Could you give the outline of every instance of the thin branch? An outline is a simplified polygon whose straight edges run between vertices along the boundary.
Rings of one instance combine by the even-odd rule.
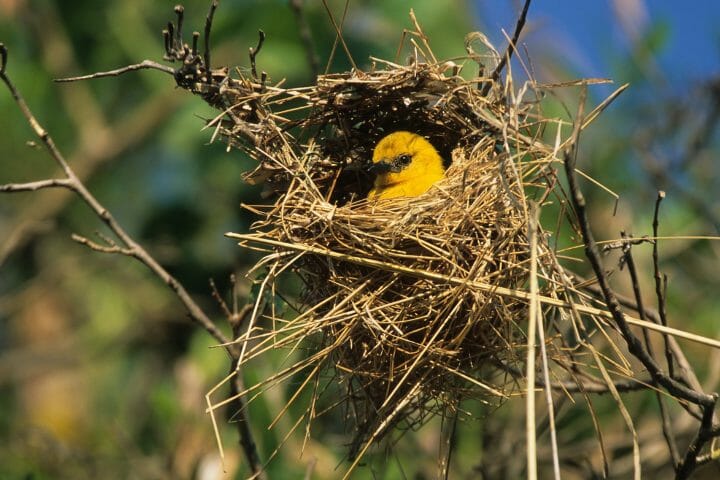
[[[667,336],[668,346],[674,358],[677,368],[673,377],[681,381],[689,387],[698,390],[703,389],[693,369],[676,340],[673,336]],[[616,297],[623,307],[637,311],[637,303],[632,299],[616,292]],[[681,406],[687,410],[689,414],[699,420],[701,419],[701,415],[700,411],[695,404],[681,403]],[[647,318],[660,325],[660,318],[658,312],[646,307],[644,313]],[[583,288],[597,295],[602,295],[602,290],[596,285],[588,285]]]
[[[659,323],[665,326],[668,324],[667,320],[666,305],[665,288],[666,284],[660,274],[659,264],[658,241],[654,242],[652,256],[655,285],[655,292],[658,304]],[[659,213],[660,205],[665,196],[665,191],[658,191],[654,212],[652,225],[654,238],[658,238],[659,230]],[[665,353],[669,376],[674,377],[674,365],[672,353],[668,345],[668,335],[663,335],[665,346]]]
[[[353,70],[357,71],[358,69],[343,36],[342,30],[345,19],[345,14],[347,13],[349,2],[349,0],[346,0],[344,13],[341,22],[339,26],[336,21],[329,7],[327,0],[321,0],[324,6],[327,14],[336,32],[336,42],[339,41],[342,46],[353,69]],[[329,61],[330,62],[332,59],[332,54]]]
[[[76,234],[72,234],[71,238],[78,243],[88,247],[93,250],[103,253],[114,254],[119,254],[131,257],[134,257],[134,251],[131,249],[121,247],[115,244],[107,245],[101,245],[88,239],[88,238]]]
[[[204,33],[204,52],[203,56],[205,67],[208,73],[207,76],[207,81],[208,83],[212,82],[211,68],[210,57],[210,39],[212,27],[213,18],[216,10],[218,6],[218,0],[212,0],[209,11],[206,18]]]
[[[0,79],[4,82],[13,98],[36,135],[40,139],[55,162],[61,167],[67,178],[59,185],[53,180],[45,181],[49,187],[60,186],[73,190],[119,238],[134,257],[144,264],[157,276],[173,290],[185,306],[191,319],[202,327],[223,345],[228,343],[226,336],[218,329],[194,301],[182,285],[171,275],[140,245],[122,228],[106,208],[90,193],[71,168],[49,134],[40,124],[19,92],[6,73],[7,59],[7,48],[0,43]]]
[[[127,66],[113,70],[102,72],[98,72],[91,74],[80,76],[54,79],[53,81],[59,83],[72,82],[107,77],[114,77],[122,75],[129,72],[145,69],[149,69],[158,70],[171,75],[175,75],[175,70],[172,68],[150,60],[144,60],[143,62],[136,64]]]
[[[0,43],[0,75],[4,75],[6,69],[8,52],[6,47],[4,43]]]
[[[586,256],[592,267],[603,295],[605,303],[625,341],[629,352],[637,358],[649,372],[654,382],[662,386],[672,395],[680,400],[696,404],[702,408],[702,420],[696,437],[687,450],[683,461],[678,468],[676,478],[680,480],[686,479],[695,469],[698,454],[706,442],[712,438],[712,421],[717,395],[709,395],[700,390],[693,390],[666,375],[630,329],[615,293],[611,288],[600,261],[600,254],[589,224],[585,199],[578,185],[575,169],[578,143],[582,122],[582,110],[585,99],[585,89],[582,89],[580,104],[570,148],[564,152],[564,164],[570,193],[570,197],[582,235]]]
[[[290,6],[295,16],[298,27],[298,32],[305,51],[308,64],[313,80],[319,73],[320,67],[318,54],[315,50],[311,31],[303,9],[303,0],[290,0]]]
[[[230,374],[236,373],[230,383],[230,397],[235,400],[230,404],[234,410],[233,418],[235,418],[239,435],[239,442],[253,474],[253,479],[264,480],[266,477],[250,427],[250,422],[249,413],[245,401],[244,396],[239,394],[246,390],[241,370],[236,372],[236,364],[239,357],[237,345],[233,345],[234,349],[234,361],[230,369]],[[232,316],[228,318],[233,330],[233,338],[238,338],[242,335],[246,322],[253,310],[253,304],[247,304],[239,311],[234,311]]]
[[[627,344],[629,351],[643,364],[655,381],[665,388],[668,392],[677,397],[705,407],[711,406],[715,403],[713,397],[700,391],[693,390],[667,376],[645,349],[640,341],[630,329],[616,296],[611,287],[601,264],[599,251],[590,227],[587,212],[585,199],[578,185],[575,167],[579,134],[582,121],[578,118],[573,136],[572,147],[564,153],[564,164],[570,190],[570,196],[577,218],[585,246],[585,252],[596,276],[608,309]]]
[[[675,468],[679,464],[680,458],[674,436],[671,422],[661,393],[656,391],[655,394],[657,400],[662,421],[662,431],[672,459],[672,463]],[[631,279],[631,283],[639,315],[642,320],[646,320],[645,309],[640,287],[640,283],[638,274],[632,253],[632,243],[626,243],[624,257]],[[647,351],[651,357],[655,357],[648,330],[643,330],[643,335]],[[621,235],[623,239],[627,238],[626,233],[623,231]],[[657,241],[654,241],[654,251],[656,251]],[[652,385],[657,385],[654,381]]]
[[[256,58],[261,50],[265,40],[266,36],[263,30],[258,30],[258,42],[255,48],[249,46],[249,55],[251,66],[251,72],[254,79],[258,79],[256,64]]]
[[[171,275],[121,227],[110,213],[87,189],[56,146],[52,138],[36,119],[17,89],[6,74],[8,53],[6,47],[0,43],[0,77],[7,87],[24,116],[51,156],[62,169],[67,178],[0,186],[0,191],[31,191],[55,187],[62,187],[71,190],[86,203],[120,240],[121,246],[99,234],[106,244],[105,246],[78,235],[73,235],[74,240],[94,250],[105,253],[117,253],[135,258],[148,267],[152,272],[172,289],[184,305],[192,321],[201,326],[222,345],[230,356],[233,369],[239,356],[237,346],[230,343],[224,333],[217,328],[180,283]],[[255,478],[264,478],[255,442],[246,416],[243,398],[237,398],[236,404],[241,420],[238,426],[240,441],[251,469],[255,474]],[[156,69],[176,76],[175,69],[147,60],[138,64],[107,72],[101,72],[90,75],[55,80],[59,82],[65,82],[120,75],[130,71],[142,69]],[[182,29],[184,9],[179,6],[174,9],[178,16],[177,36],[171,23],[164,32],[166,53],[174,60],[173,54],[180,50],[186,55],[190,53],[187,45],[182,45]],[[209,68],[209,37],[214,11],[219,3],[215,0],[212,4],[206,23],[206,46],[205,59],[207,67],[207,82],[211,83],[212,77]],[[197,56],[197,39],[199,34],[193,33],[193,56]]]
[[[689,446],[684,459],[677,469],[676,480],[685,480],[690,476],[696,467],[699,455],[701,450],[706,443],[718,434],[712,423],[715,404],[717,400],[717,394],[712,395],[713,403],[705,407],[700,427],[695,437]]]
[[[175,41],[178,46],[183,46],[183,40],[182,31],[184,20],[184,7],[181,5],[177,5],[174,7],[174,11],[177,15],[177,21],[176,34]]]
[[[511,58],[514,51],[515,51],[518,40],[526,22],[527,14],[532,0],[525,0],[523,8],[518,18],[513,36],[506,50],[505,54],[500,57],[500,61],[493,71],[490,77],[490,81],[486,82],[482,90],[482,95],[487,95],[491,87],[498,79],[502,70]]]
[[[58,187],[74,190],[72,182],[67,179],[48,179],[44,180],[24,183],[16,183],[0,185],[0,193],[11,192],[15,192],[36,191],[41,189]]]

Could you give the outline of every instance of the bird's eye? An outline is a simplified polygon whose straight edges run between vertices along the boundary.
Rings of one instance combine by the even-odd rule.
[[[397,157],[397,164],[401,166],[405,166],[409,165],[412,159],[411,155],[407,154],[402,154]]]

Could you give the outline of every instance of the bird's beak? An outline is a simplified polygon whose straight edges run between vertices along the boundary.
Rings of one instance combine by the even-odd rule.
[[[380,174],[387,173],[393,171],[393,164],[385,160],[381,160],[377,162],[372,164],[368,168],[368,172],[372,174]]]

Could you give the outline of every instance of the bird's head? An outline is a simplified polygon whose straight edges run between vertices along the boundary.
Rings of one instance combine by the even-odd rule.
[[[398,184],[427,176],[442,176],[444,168],[442,159],[433,146],[424,138],[414,133],[403,131],[397,131],[386,136],[377,144],[374,150],[370,171],[377,175],[375,183],[376,188]]]

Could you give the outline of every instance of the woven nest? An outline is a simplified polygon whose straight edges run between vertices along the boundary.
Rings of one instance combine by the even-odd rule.
[[[435,61],[431,52],[417,48],[407,66],[376,60],[374,70],[320,76],[314,86],[293,89],[273,88],[246,77],[228,82],[223,91],[225,113],[214,122],[218,132],[259,160],[258,168],[247,177],[252,182],[263,182],[275,196],[271,205],[249,207],[261,217],[247,234],[228,234],[241,244],[267,253],[253,270],[262,272],[258,302],[246,332],[237,340],[244,345],[240,367],[277,349],[288,349],[290,361],[273,376],[249,387],[244,394],[256,393],[291,378],[310,394],[305,419],[310,423],[323,412],[320,403],[343,409],[352,437],[348,456],[358,458],[374,443],[390,432],[415,427],[436,413],[453,414],[462,400],[473,398],[500,403],[525,383],[531,256],[536,259],[546,286],[540,293],[560,306],[572,295],[561,287],[568,278],[546,245],[541,228],[531,229],[529,196],[540,201],[552,194],[555,183],[552,168],[553,150],[537,139],[545,121],[534,103],[505,97],[506,87],[490,78],[467,80],[458,74],[458,64]],[[373,179],[363,173],[378,140],[395,130],[408,130],[427,137],[448,163],[446,177],[423,196],[374,202],[365,199]],[[279,277],[292,271],[305,285],[295,318],[279,315],[274,306],[285,297]],[[546,355],[561,370],[574,365],[554,320],[545,323]],[[340,386],[341,398],[325,398],[338,390],[326,387],[330,383]],[[545,308],[546,318],[556,318],[552,306]],[[533,252],[528,239],[531,231],[535,237]],[[498,60],[491,50],[487,62]]]

